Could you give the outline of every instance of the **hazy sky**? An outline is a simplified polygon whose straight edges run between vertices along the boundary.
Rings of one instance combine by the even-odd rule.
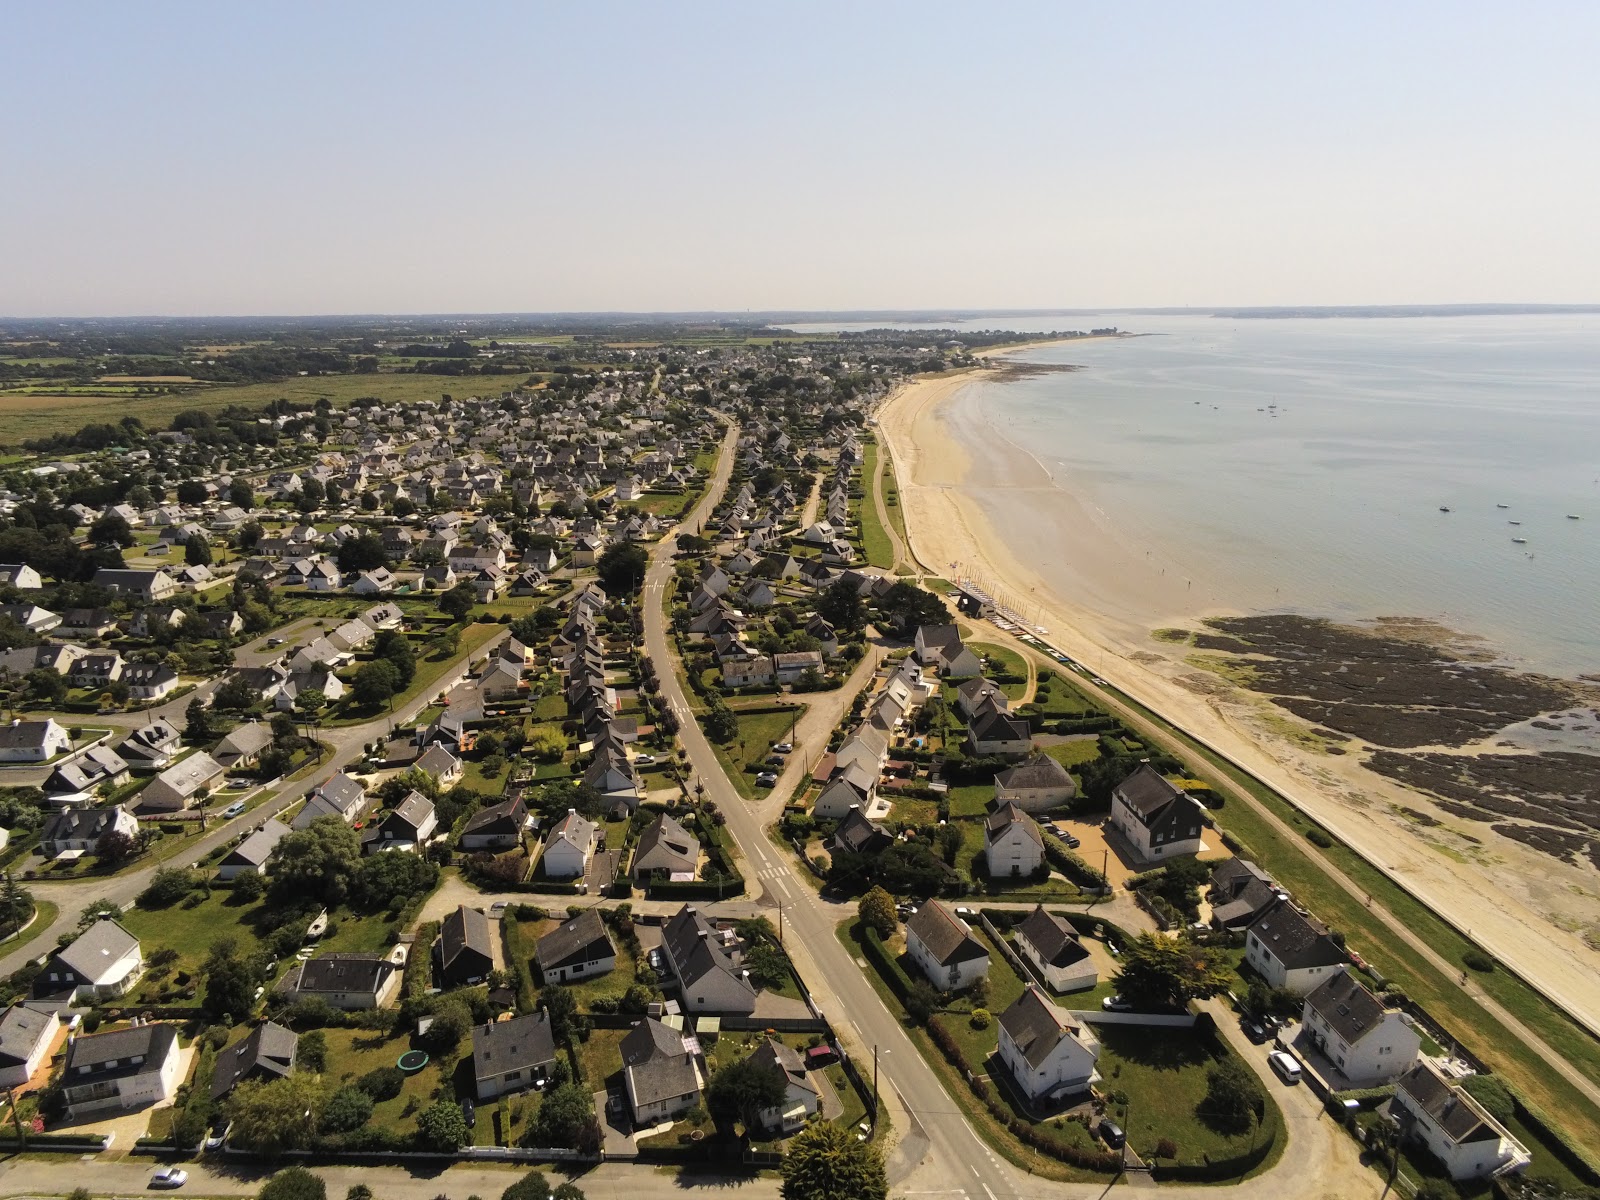
[[[5,8],[0,102],[0,315],[991,307],[1600,300],[1600,4],[1014,4],[397,4],[18,4]]]

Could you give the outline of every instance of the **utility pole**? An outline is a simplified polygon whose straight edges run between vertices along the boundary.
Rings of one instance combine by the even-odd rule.
[[[784,905],[781,899],[778,903],[779,924],[778,927],[778,938],[780,946],[782,948],[784,937],[783,911]]]

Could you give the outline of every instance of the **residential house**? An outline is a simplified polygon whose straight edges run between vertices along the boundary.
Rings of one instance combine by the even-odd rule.
[[[238,1084],[248,1081],[269,1082],[289,1076],[294,1070],[299,1035],[272,1021],[266,1021],[255,1027],[246,1037],[218,1053],[210,1086],[210,1098],[214,1103],[221,1100]]]
[[[221,739],[211,752],[213,758],[226,769],[239,769],[251,767],[258,763],[261,753],[273,744],[274,737],[270,726],[253,720],[241,724]]]
[[[800,682],[808,670],[820,677],[825,669],[821,651],[798,651],[777,654],[772,657],[776,682],[781,685],[792,685]]]
[[[638,839],[630,872],[636,883],[642,886],[656,878],[691,880],[696,877],[700,853],[700,842],[671,816],[662,813],[642,831]]]
[[[336,816],[348,825],[353,825],[369,811],[371,803],[364,786],[357,780],[341,771],[311,792],[305,805],[292,821],[292,829],[299,830],[306,828],[316,819],[326,816]]]
[[[647,1018],[622,1038],[621,1049],[624,1066],[624,1083],[636,1126],[647,1127],[666,1121],[696,1106],[705,1080],[697,1057],[682,1033],[652,1018]]]
[[[64,610],[61,623],[54,630],[58,637],[69,636],[96,638],[108,636],[116,631],[118,624],[116,616],[109,608],[73,608]]]
[[[103,808],[70,808],[55,814],[47,821],[41,834],[40,853],[47,858],[75,852],[79,854],[94,852],[103,838],[113,832],[135,837],[138,831],[138,820],[121,805]]]
[[[616,966],[616,951],[598,910],[590,908],[569,919],[539,939],[536,949],[536,958],[543,983],[566,983],[610,973]]]
[[[14,718],[9,725],[0,726],[0,762],[44,762],[71,749],[70,733],[51,718],[40,721],[22,721]]]
[[[1098,981],[1098,971],[1089,952],[1070,925],[1062,918],[1047,912],[1041,903],[1011,930],[1019,953],[1029,961],[1050,989],[1056,992],[1068,992],[1094,987]]]
[[[73,686],[88,689],[103,688],[121,679],[126,665],[118,651],[87,651],[76,658],[69,669],[68,680]]]
[[[774,686],[776,671],[771,656],[751,653],[747,655],[725,655],[720,658],[720,668],[724,686],[731,688]]]
[[[894,839],[886,830],[866,817],[858,805],[852,807],[847,815],[839,821],[827,846],[831,854],[875,855],[881,853],[893,844]]]
[[[386,566],[360,573],[350,588],[353,594],[365,596],[377,596],[386,595],[394,591],[398,582],[392,572]]]
[[[977,655],[963,645],[956,625],[934,626],[919,626],[915,636],[914,651],[917,661],[922,665],[933,669],[941,676],[951,678],[964,678],[981,675],[983,666]]]
[[[1245,939],[1246,961],[1270,987],[1286,989],[1299,996],[1307,995],[1334,973],[1341,971],[1348,960],[1346,952],[1324,925],[1281,900],[1248,928]]]
[[[109,1113],[127,1112],[172,1099],[178,1083],[180,1056],[176,1026],[155,1022],[110,1031],[77,1036],[69,1045],[60,1082],[69,1120],[78,1121]]]
[[[661,946],[666,965],[679,985],[685,1011],[696,1013],[747,1015],[755,1009],[756,992],[745,971],[737,965],[729,950],[730,941],[693,906],[686,905],[663,925]]]
[[[1014,804],[1025,812],[1038,813],[1070,802],[1076,794],[1076,784],[1063,765],[1044,751],[1036,751],[1022,762],[1001,771],[995,775],[995,799],[998,804]]]
[[[770,1132],[787,1134],[795,1132],[820,1111],[821,1097],[817,1085],[811,1082],[800,1054],[770,1035],[745,1060],[756,1068],[775,1073],[783,1084],[785,1093],[780,1103],[760,1110],[756,1115],[758,1124]]]
[[[333,1007],[346,1010],[360,1010],[386,1007],[399,991],[402,979],[400,966],[386,958],[373,955],[333,953],[312,959],[290,970],[279,987],[297,999],[320,998]]]
[[[414,764],[416,768],[426,773],[443,786],[448,787],[459,781],[464,771],[463,763],[442,744],[436,743],[427,748]]]
[[[854,808],[866,811],[875,797],[879,778],[878,765],[870,765],[868,760],[852,761],[840,765],[837,761],[814,804],[813,813],[817,819],[841,820]]]
[[[1457,1181],[1501,1176],[1523,1170],[1532,1160],[1527,1148],[1462,1087],[1445,1077],[1430,1059],[1422,1059],[1400,1078],[1389,1110],[1400,1120],[1402,1135],[1420,1142],[1443,1163],[1451,1178]]]
[[[167,599],[178,591],[178,584],[164,569],[144,570],[102,568],[97,570],[92,583],[116,594],[125,595],[148,602],[158,602]]]
[[[38,634],[43,634],[60,626],[63,621],[63,616],[34,604],[24,602],[20,603],[0,605],[0,617],[8,618],[30,632]]]
[[[1205,820],[1201,806],[1192,797],[1163,778],[1149,763],[1145,762],[1113,789],[1110,823],[1128,842],[1139,857],[1147,860],[1195,854],[1203,849],[1202,836]]]
[[[117,753],[135,770],[159,770],[166,767],[181,748],[182,734],[170,721],[161,717],[131,731],[117,747]]]
[[[438,822],[433,801],[418,791],[413,790],[407,794],[395,808],[384,814],[379,822],[365,831],[362,838],[363,853],[368,854],[397,850],[414,852],[420,850],[436,833]]]
[[[491,851],[512,849],[519,846],[527,823],[527,813],[524,801],[519,796],[479,810],[469,818],[459,838],[459,848],[464,851]]]
[[[112,917],[102,916],[91,924],[73,942],[55,952],[35,982],[36,994],[52,997],[66,995],[72,1003],[92,1003],[120,998],[133,988],[143,974],[145,966],[139,941]]]
[[[268,818],[261,827],[248,835],[218,863],[218,880],[230,881],[247,872],[264,873],[274,847],[290,832],[290,828],[275,818]]]
[[[987,975],[990,964],[989,952],[973,934],[969,926],[940,902],[929,899],[904,926],[908,956],[939,991],[961,991]]]
[[[1269,875],[1253,862],[1235,857],[1223,861],[1213,870],[1208,892],[1211,909],[1211,925],[1218,929],[1243,929],[1254,923],[1267,910],[1286,897],[1277,887]]]
[[[1009,802],[998,807],[986,817],[984,825],[984,852],[989,875],[995,879],[1020,878],[1030,877],[1041,869],[1044,863],[1044,843],[1038,824],[1016,805]]]
[[[224,773],[224,768],[205,751],[197,751],[157,775],[137,796],[140,809],[155,811],[181,811],[193,806],[200,798],[200,794],[216,782]]]
[[[974,756],[981,757],[999,756],[1020,757],[1029,754],[1032,748],[1031,731],[1027,721],[998,708],[990,706],[983,711],[968,728],[968,745]]]
[[[91,798],[90,793],[101,786],[116,787],[128,781],[130,775],[128,763],[106,744],[90,748],[57,765],[42,787],[53,805],[88,804]]]
[[[965,720],[971,722],[981,713],[991,708],[997,708],[1003,712],[1009,710],[1009,702],[1001,686],[984,677],[976,677],[964,681],[956,687],[955,704]]]
[[[1072,1020],[1048,1000],[1036,985],[1029,983],[1020,997],[999,1016],[998,1053],[1020,1091],[1033,1103],[1050,1102],[1086,1093],[1099,1076],[1096,1067],[1100,1044],[1086,1025]]]
[[[1409,1069],[1420,1053],[1421,1039],[1404,1013],[1388,1008],[1347,969],[1336,972],[1306,995],[1302,1013],[1302,1033],[1345,1077],[1350,1088],[1370,1088],[1388,1083]]]
[[[556,1069],[557,1055],[548,1012],[541,1011],[496,1022],[486,1022],[473,1027],[472,1062],[476,1099],[484,1102],[540,1085],[552,1078]]]
[[[494,968],[494,936],[489,919],[482,911],[463,904],[446,916],[441,923],[439,936],[434,945],[433,952],[438,964],[440,985],[446,988],[467,986],[483,982]]]
[[[13,1004],[0,1015],[0,1087],[8,1090],[21,1087],[34,1075],[52,1049],[61,1024],[57,1010],[49,1006],[35,1007],[24,1004]]]
[[[7,584],[20,590],[38,590],[43,588],[43,581],[38,571],[28,564],[0,564],[0,584]]]
[[[585,874],[597,844],[598,831],[595,823],[569,809],[568,813],[550,828],[546,836],[540,862],[543,874],[548,878],[561,879],[578,878]]]
[[[181,681],[178,673],[165,664],[129,663],[122,666],[120,678],[129,688],[129,695],[135,700],[147,701],[163,699],[179,687]]]

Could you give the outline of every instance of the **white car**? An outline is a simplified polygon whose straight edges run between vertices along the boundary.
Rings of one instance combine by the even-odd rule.
[[[1269,1064],[1277,1075],[1287,1084],[1291,1085],[1299,1083],[1302,1077],[1301,1067],[1294,1057],[1283,1051],[1275,1051],[1268,1056]]]
[[[1106,996],[1102,1001],[1102,1007],[1104,1011],[1122,1013],[1135,1011],[1133,1004],[1119,995]]]
[[[655,757],[649,754],[640,754],[634,759],[635,765],[653,765],[657,761]]]
[[[173,1167],[158,1169],[151,1177],[150,1184],[151,1188],[172,1189],[181,1188],[187,1181],[187,1174],[184,1169]]]
[[[773,745],[772,750],[778,754],[787,754],[793,751],[793,744],[788,742],[781,742]]]

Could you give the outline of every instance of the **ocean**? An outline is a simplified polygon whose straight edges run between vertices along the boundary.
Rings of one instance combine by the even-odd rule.
[[[1010,356],[1014,361],[1077,365],[1080,370],[972,383],[953,400],[945,418],[974,460],[972,495],[1004,539],[1020,548],[1038,545],[1039,496],[1020,506],[993,478],[1021,447],[1049,474],[1073,520],[1092,520],[1121,547],[1186,580],[1195,611],[1295,612],[1339,618],[1424,617],[1477,637],[1512,665],[1564,676],[1600,672],[1600,315],[1559,315],[1296,319],[1241,319],[1113,313],[1095,317],[982,318],[957,327],[1039,331],[1112,325],[1143,336],[1031,348]],[[1070,564],[1061,564],[1060,586],[1072,587]]]

